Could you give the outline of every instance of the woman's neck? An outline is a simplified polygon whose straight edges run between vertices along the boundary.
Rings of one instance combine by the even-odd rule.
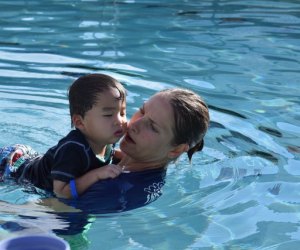
[[[122,160],[117,164],[124,168],[125,171],[135,172],[147,170],[162,168],[166,167],[168,163],[167,161],[140,161],[132,158],[126,155],[122,157]]]

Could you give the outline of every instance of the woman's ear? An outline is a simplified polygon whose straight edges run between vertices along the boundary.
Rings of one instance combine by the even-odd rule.
[[[180,144],[176,146],[168,153],[168,157],[172,159],[175,159],[180,156],[183,152],[187,152],[189,148],[189,145],[184,143],[185,144]]]
[[[77,114],[74,114],[72,117],[72,122],[75,128],[82,129],[84,127],[83,120],[82,116]]]

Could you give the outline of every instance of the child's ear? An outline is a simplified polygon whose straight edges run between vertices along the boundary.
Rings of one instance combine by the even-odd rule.
[[[168,153],[168,157],[172,159],[175,159],[180,156],[183,152],[187,152],[189,148],[188,144],[183,143],[185,144],[180,144],[176,146]]]
[[[83,123],[83,119],[81,115],[75,114],[72,116],[72,122],[75,128],[79,128],[79,129],[83,128],[84,124]]]

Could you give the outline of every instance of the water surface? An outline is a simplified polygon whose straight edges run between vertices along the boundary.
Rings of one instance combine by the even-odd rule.
[[[211,126],[206,138],[203,152],[195,156],[191,166],[184,155],[176,165],[170,165],[163,196],[150,205],[123,213],[90,215],[85,231],[76,235],[65,236],[64,231],[68,222],[47,211],[46,207],[27,204],[40,196],[26,192],[16,185],[0,184],[0,199],[10,203],[0,206],[2,228],[0,232],[1,239],[26,231],[33,232],[53,232],[69,241],[73,249],[168,249],[296,249],[300,244],[299,212],[300,208],[299,183],[300,124],[299,85],[300,31],[299,4],[296,0],[266,1],[189,0],[161,1],[111,1],[107,0],[81,1],[0,1],[0,35],[0,146],[16,143],[28,144],[43,153],[70,130],[70,122],[66,95],[68,86],[80,75],[93,72],[110,74],[122,82],[128,90],[128,117],[150,96],[161,89],[172,87],[183,87],[192,89],[202,96],[209,105],[211,114]]]

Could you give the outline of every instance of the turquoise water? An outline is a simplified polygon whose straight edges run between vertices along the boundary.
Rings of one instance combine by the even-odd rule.
[[[210,107],[212,122],[206,138],[204,151],[194,157],[193,164],[189,165],[184,155],[176,165],[170,165],[163,196],[153,203],[141,208],[118,214],[90,216],[85,232],[77,235],[63,236],[74,249],[281,249],[297,249],[300,245],[300,139],[300,93],[299,89],[300,27],[300,4],[297,0],[266,1],[188,0],[96,1],[0,1],[0,118],[0,146],[16,143],[28,144],[42,153],[70,130],[70,124],[66,94],[68,85],[81,74],[93,72],[107,73],[119,79],[128,89],[128,117],[132,114],[141,103],[157,91],[167,87],[184,87],[192,89],[204,97]],[[0,184],[0,199],[10,203],[0,204],[0,224],[18,222],[17,230],[0,229],[0,237],[4,238],[23,232],[54,232],[58,229],[64,230],[67,222],[40,206],[30,204],[20,205],[39,197],[15,185]]]

